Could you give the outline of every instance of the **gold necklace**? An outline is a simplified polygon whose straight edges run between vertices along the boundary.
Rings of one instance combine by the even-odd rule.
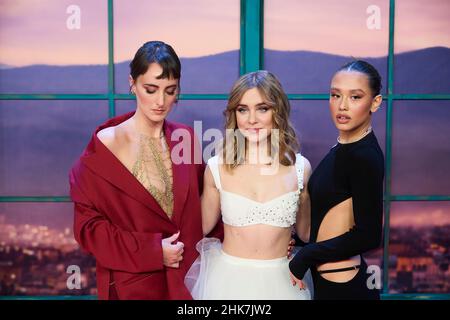
[[[132,168],[132,173],[154,198],[169,217],[171,217],[173,213],[173,201],[172,176],[171,167],[167,169],[164,163],[170,156],[168,149],[168,147],[163,134],[159,137],[151,137],[141,134],[140,137],[140,145],[137,159]],[[161,182],[164,187],[164,190],[160,190],[150,181],[157,180]],[[156,139],[161,139],[161,145],[162,151],[160,151],[153,141]],[[148,173],[153,170],[157,172],[152,175]]]

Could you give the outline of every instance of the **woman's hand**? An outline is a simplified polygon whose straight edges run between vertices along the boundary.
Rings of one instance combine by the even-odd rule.
[[[292,251],[295,245],[295,240],[296,239],[292,238],[289,243],[288,245],[287,252],[287,258],[289,259],[291,257]]]
[[[302,280],[297,279],[290,271],[290,276],[292,285],[294,286],[298,286],[300,290],[306,290],[307,288],[307,287],[304,281]]]
[[[162,239],[163,260],[163,264],[168,267],[175,268],[179,268],[179,262],[183,260],[184,244],[180,241],[175,241],[179,238],[180,231],[167,238]],[[171,243],[176,242],[175,245]]]

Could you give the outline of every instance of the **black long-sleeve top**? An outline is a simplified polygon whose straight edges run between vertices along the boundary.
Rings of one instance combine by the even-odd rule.
[[[382,231],[383,193],[384,161],[384,156],[373,131],[359,140],[352,143],[335,145],[320,163],[311,176],[308,185],[311,202],[311,225],[310,242],[301,249],[290,262],[289,266],[291,271],[298,279],[302,279],[309,268],[325,263],[344,260],[380,246]],[[339,236],[324,241],[316,242],[318,231],[323,219],[330,209],[348,198],[352,198],[355,225],[347,232]]]

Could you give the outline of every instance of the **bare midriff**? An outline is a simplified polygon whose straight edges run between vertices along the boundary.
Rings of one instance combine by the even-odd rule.
[[[353,211],[352,198],[349,198],[330,209],[323,219],[318,232],[317,242],[324,241],[341,235],[350,230],[355,225]],[[361,260],[360,254],[347,259],[338,261],[325,263],[317,266],[317,270],[321,271],[352,267],[360,264]],[[321,274],[319,275],[330,281],[337,282],[346,282],[352,279],[357,274],[358,269],[346,271]]]

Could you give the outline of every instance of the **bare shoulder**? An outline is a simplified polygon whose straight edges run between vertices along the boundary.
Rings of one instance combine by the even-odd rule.
[[[108,127],[101,130],[97,133],[97,136],[102,143],[111,151],[115,154],[120,155],[122,151],[126,150],[130,143],[130,138],[131,134],[126,122],[125,122],[116,126]]]
[[[98,139],[109,149],[113,149],[116,136],[116,127],[108,127],[99,131],[97,134]]]
[[[302,156],[303,160],[304,169],[303,172],[303,185],[304,187],[301,193],[302,201],[304,201],[309,198],[309,194],[307,186],[308,186],[309,178],[310,178],[312,173],[312,169],[311,165],[309,161],[306,157]]]
[[[306,157],[302,156],[304,164],[304,172],[305,176],[309,176],[308,177],[311,175],[312,169],[311,165],[309,161]]]
[[[308,159],[302,155],[300,155],[301,159],[302,159],[303,169],[303,185],[307,185],[309,181],[309,179],[312,173],[312,168],[310,163]]]
[[[207,187],[215,187],[215,184],[211,169],[209,164],[208,164],[205,169],[204,178],[204,186]]]
[[[297,153],[297,160],[301,160],[299,162],[300,167],[302,164],[303,166],[302,170],[303,168],[304,177],[309,177],[311,174],[312,168],[310,163],[308,159],[301,154],[299,153]],[[297,162],[296,165],[297,167]]]

